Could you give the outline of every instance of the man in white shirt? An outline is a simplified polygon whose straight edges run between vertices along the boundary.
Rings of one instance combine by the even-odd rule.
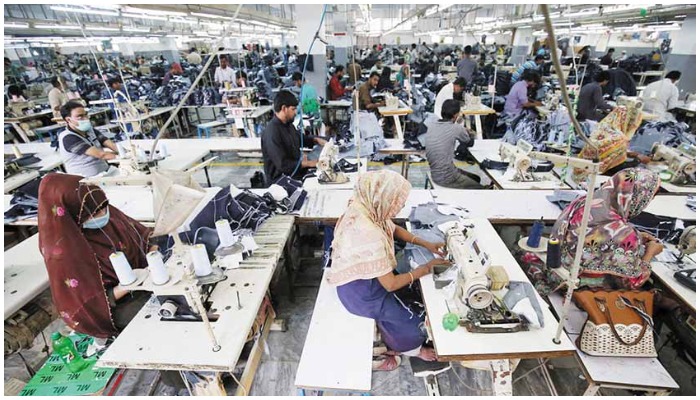
[[[215,82],[224,85],[224,82],[231,82],[232,87],[236,87],[235,80],[235,74],[232,68],[229,67],[228,58],[224,55],[220,55],[219,60],[220,62],[220,66],[216,68],[215,72],[214,77]]]
[[[450,99],[454,99],[460,101],[462,100],[462,93],[466,86],[466,82],[464,78],[458,77],[453,83],[449,83],[442,87],[436,97],[434,109],[434,114],[440,117],[442,114],[442,106],[445,101]]]
[[[678,71],[671,71],[666,75],[665,79],[654,82],[648,85],[644,90],[641,97],[644,103],[644,111],[649,112],[661,117],[661,120],[676,120],[669,111],[680,105],[679,96],[679,91],[676,85],[682,74]]]
[[[67,96],[62,88],[62,85],[59,77],[55,77],[50,81],[53,87],[48,94],[48,101],[55,118],[60,118],[61,115],[60,110],[62,106],[68,102]]]
[[[202,63],[202,59],[200,55],[197,52],[196,48],[192,46],[191,51],[187,56],[186,59],[189,64],[194,65],[198,65]]]

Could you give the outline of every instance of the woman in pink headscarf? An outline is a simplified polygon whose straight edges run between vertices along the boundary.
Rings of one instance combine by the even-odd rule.
[[[376,363],[374,370],[393,370],[399,366],[401,354],[418,357],[426,361],[435,361],[436,357],[434,350],[424,345],[427,338],[424,325],[424,316],[412,312],[393,292],[410,285],[421,277],[431,273],[434,266],[449,264],[446,260],[438,258],[407,273],[394,274],[397,263],[394,253],[394,238],[422,246],[444,257],[444,243],[430,243],[415,236],[391,221],[404,206],[411,188],[410,183],[395,171],[383,170],[366,173],[360,176],[348,208],[337,223],[332,248],[332,266],[326,277],[330,284],[336,286],[339,298],[347,310],[353,314],[374,319],[389,350],[383,359]]]

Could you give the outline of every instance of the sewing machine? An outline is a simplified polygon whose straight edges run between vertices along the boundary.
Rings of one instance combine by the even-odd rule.
[[[35,105],[33,101],[29,100],[30,101],[26,101],[8,102],[5,107],[8,108],[11,113],[18,117],[24,116],[26,110],[35,108]]]
[[[668,167],[668,170],[671,174],[670,182],[679,185],[694,183],[696,170],[695,155],[696,147],[691,145],[686,145],[682,146],[677,149],[658,143],[652,146],[651,152],[653,161],[659,161],[663,160]]]
[[[336,165],[338,154],[338,146],[334,144],[333,138],[324,145],[324,146],[320,154],[317,165],[318,177],[318,182],[322,184],[339,184],[348,182],[349,178],[342,172],[336,170]]]
[[[386,93],[385,98],[385,107],[388,109],[394,109],[394,110],[399,108],[399,101],[398,97],[396,97],[389,93]]]
[[[492,266],[490,256],[482,250],[475,235],[474,226],[467,219],[443,224],[438,228],[444,233],[446,246],[452,266],[443,271],[436,270],[435,279],[443,279],[439,275],[446,274],[453,277],[452,283],[442,290],[454,291],[451,299],[457,308],[459,319],[459,324],[466,327],[469,332],[484,333],[492,333],[515,332],[527,329],[527,324],[520,316],[508,309],[501,300],[497,299],[495,292],[501,291],[508,283],[508,277],[502,267]]]
[[[696,253],[696,226],[692,226],[685,229],[681,235],[677,247],[680,253],[676,256],[678,264],[683,265],[684,261],[683,260],[685,256]],[[678,271],[674,273],[674,278],[678,280],[683,285],[695,291],[696,287],[696,268],[691,268]]]
[[[502,141],[499,148],[499,153],[501,160],[509,162],[509,170],[514,171],[512,181],[517,182],[534,182],[539,180],[530,170],[532,165],[532,161],[528,154],[532,151],[532,146],[523,140],[519,140],[517,146]]]
[[[124,142],[118,142],[117,147],[119,151],[120,159],[118,160],[119,164],[120,175],[127,176],[143,174],[148,174],[152,168],[157,167],[159,161],[161,161],[167,157],[166,150],[165,152],[162,146],[160,150],[156,150],[156,155],[151,159],[150,155],[143,148],[139,147],[132,143],[124,144]]]
[[[464,99],[465,108],[469,110],[479,109],[481,105],[481,97],[465,91],[464,95],[463,99]]]

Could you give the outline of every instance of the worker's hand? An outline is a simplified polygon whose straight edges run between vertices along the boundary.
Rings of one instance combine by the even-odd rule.
[[[378,107],[384,107],[386,106],[386,102],[384,101],[382,101],[378,103]]]
[[[444,242],[436,243],[426,242],[424,246],[422,247],[424,247],[432,252],[432,253],[437,254],[442,257],[445,257],[447,254],[444,248],[445,247],[445,243]]]
[[[440,258],[435,258],[426,264],[418,268],[419,271],[420,269],[420,276],[424,276],[433,273],[434,266],[451,265],[450,261]]]
[[[103,157],[104,160],[112,160],[117,158],[117,154],[110,152],[105,152],[104,156]]]
[[[644,256],[644,258],[648,260],[649,261],[654,257],[659,254],[663,252],[664,248],[663,244],[657,241],[652,241],[645,244],[646,246],[646,250]]]
[[[543,106],[543,103],[540,101],[536,101],[534,102],[536,106]]]
[[[656,237],[646,232],[640,232],[640,237],[643,243],[652,242],[658,241]]]
[[[319,137],[315,138],[316,143],[321,146],[325,146],[326,143],[327,145],[327,140],[326,140],[322,138]]]

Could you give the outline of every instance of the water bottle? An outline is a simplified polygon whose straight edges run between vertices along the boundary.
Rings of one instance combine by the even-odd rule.
[[[70,338],[64,336],[59,332],[54,332],[51,337],[53,350],[60,358],[67,367],[73,374],[81,371],[87,367],[88,363],[78,352]]]

